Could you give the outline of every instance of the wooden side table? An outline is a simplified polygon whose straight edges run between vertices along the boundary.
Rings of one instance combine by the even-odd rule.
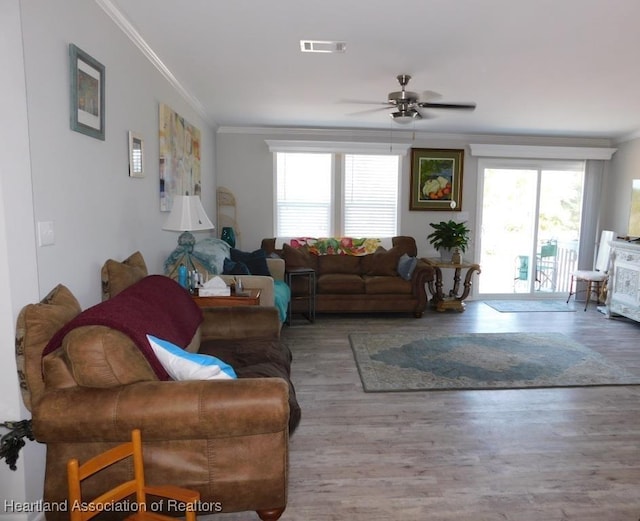
[[[440,312],[451,309],[461,312],[465,311],[465,305],[463,301],[468,297],[472,284],[472,279],[474,272],[481,273],[479,264],[463,261],[459,263],[446,262],[438,258],[424,258],[423,260],[435,269],[435,281],[429,281],[428,284],[429,291],[432,295],[431,304]],[[453,289],[445,296],[443,289],[443,278],[442,269],[454,269],[454,282]],[[460,288],[461,274],[463,270],[466,270],[463,286],[462,294],[459,294]]]
[[[233,293],[228,296],[202,296],[191,295],[194,301],[200,308],[215,307],[226,307],[249,306],[259,306],[261,290],[259,289],[249,289],[240,294]]]

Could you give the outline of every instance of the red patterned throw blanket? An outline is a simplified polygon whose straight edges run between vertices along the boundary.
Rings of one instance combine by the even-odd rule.
[[[111,299],[89,308],[70,321],[53,336],[43,351],[43,357],[60,347],[66,334],[75,328],[83,326],[98,325],[106,326],[120,331],[129,336],[146,358],[160,380],[170,380],[169,376],[156,357],[147,339],[147,334],[160,338],[184,347],[190,343],[203,318],[201,310],[186,291],[173,280],[161,275],[152,275],[146,277],[123,291]]]

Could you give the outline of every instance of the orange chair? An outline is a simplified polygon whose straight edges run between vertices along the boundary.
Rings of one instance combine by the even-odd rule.
[[[130,520],[175,521],[175,517],[166,516],[153,511],[147,507],[146,498],[147,494],[177,501],[181,503],[180,513],[184,513],[186,521],[196,521],[196,509],[200,496],[199,492],[171,485],[153,486],[145,486],[144,475],[141,437],[140,430],[136,429],[132,431],[132,441],[117,446],[92,458],[81,465],[74,459],[69,460],[67,465],[68,477],[70,517],[71,521],[87,521],[105,510],[105,505],[111,505],[135,494],[136,502],[135,512],[125,518]],[[133,457],[134,479],[118,485],[89,501],[82,499],[81,484],[83,480],[128,457]]]

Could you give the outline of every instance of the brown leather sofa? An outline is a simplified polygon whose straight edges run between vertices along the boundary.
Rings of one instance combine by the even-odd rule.
[[[320,313],[370,313],[374,312],[411,313],[416,317],[421,317],[428,304],[426,284],[434,279],[434,270],[426,263],[418,259],[410,279],[405,281],[398,272],[399,259],[405,254],[414,258],[418,255],[415,238],[406,236],[392,237],[392,249],[379,248],[373,253],[360,256],[340,254],[329,254],[315,255],[307,247],[294,248],[285,243],[281,249],[276,249],[276,238],[263,239],[262,248],[272,255],[277,255],[285,259],[285,271],[308,267],[315,271],[315,312]],[[291,304],[293,313],[306,313],[309,304],[303,299],[296,298],[304,295],[308,291],[307,281],[299,276],[292,279],[292,299]]]
[[[276,308],[260,307],[203,309],[203,322],[193,336],[190,348],[219,357],[234,367],[239,378],[235,380],[193,381],[161,381],[129,337],[120,331],[99,324],[75,328],[65,336],[61,346],[43,358],[42,353],[50,338],[65,324],[81,313],[79,303],[67,287],[58,284],[40,303],[25,306],[19,316],[16,331],[16,355],[24,403],[32,413],[33,429],[36,440],[46,444],[46,469],[43,500],[51,505],[59,505],[67,499],[66,464],[68,459],[77,458],[82,461],[129,439],[133,428],[141,429],[144,442],[145,473],[149,484],[174,484],[199,491],[201,495],[200,514],[253,510],[264,520],[278,520],[286,506],[288,481],[288,439],[300,420],[300,412],[289,377],[291,354],[279,340],[280,325]],[[103,479],[110,484],[126,479],[130,468],[114,467],[103,471]],[[68,519],[68,511],[46,512],[47,520]],[[101,482],[87,483],[89,494],[102,488]]]

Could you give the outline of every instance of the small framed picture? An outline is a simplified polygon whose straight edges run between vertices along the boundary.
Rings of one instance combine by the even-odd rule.
[[[129,131],[128,135],[129,141],[129,176],[132,177],[140,178],[144,177],[144,165],[143,144],[143,140],[141,136],[135,132]]]
[[[411,181],[410,210],[426,210],[461,211],[462,203],[461,197],[462,191],[463,169],[464,149],[412,149],[411,168]]]
[[[105,67],[85,52],[73,44],[69,44],[70,66],[71,104],[70,117],[71,129],[101,140],[105,140]]]

